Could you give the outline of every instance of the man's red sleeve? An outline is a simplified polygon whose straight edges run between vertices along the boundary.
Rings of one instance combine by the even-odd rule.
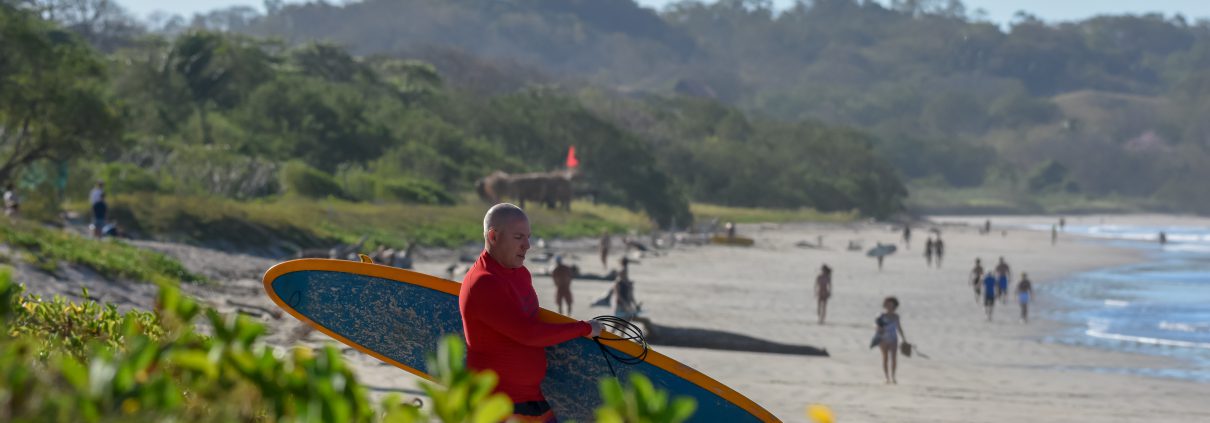
[[[547,323],[539,321],[536,316],[525,315],[515,296],[505,288],[501,280],[479,280],[470,290],[467,305],[469,314],[496,331],[523,345],[535,347],[545,347],[558,344],[579,337],[589,335],[592,327],[584,321],[570,323]]]

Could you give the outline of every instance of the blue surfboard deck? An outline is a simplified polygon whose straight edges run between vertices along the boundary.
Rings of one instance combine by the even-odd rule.
[[[282,263],[270,269],[264,277],[264,286],[271,299],[290,314],[341,342],[419,376],[430,378],[424,371],[426,356],[436,350],[439,340],[446,334],[463,334],[457,295],[460,284],[423,274],[380,265],[337,260],[301,259]],[[612,363],[618,377],[625,382],[629,373],[638,372],[648,377],[654,385],[673,394],[693,397],[698,405],[693,421],[741,422],[778,421],[770,413],[733,390],[686,366],[651,350],[645,362],[634,365]],[[597,342],[585,337],[547,348],[548,368],[543,391],[559,419],[591,422],[599,405],[598,380],[612,374]],[[634,356],[642,347],[630,341],[606,342],[615,353]],[[552,322],[569,322],[574,320],[543,309],[538,318]]]

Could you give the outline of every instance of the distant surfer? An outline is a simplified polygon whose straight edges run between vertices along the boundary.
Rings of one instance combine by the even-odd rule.
[[[997,296],[1001,298],[1002,302],[1007,303],[1008,282],[1010,278],[1010,267],[1005,261],[1003,257],[999,257],[999,262],[996,267],[995,270],[997,282]]]
[[[1023,322],[1028,322],[1028,305],[1032,298],[1033,292],[1031,283],[1026,273],[1021,273],[1021,279],[1016,288],[1017,293],[1021,310],[1021,318]]]
[[[983,279],[983,303],[985,310],[987,321],[991,321],[996,298],[997,298],[997,289],[996,291],[997,278],[992,272],[988,272]]]
[[[1165,232],[1161,231],[1158,235],[1158,240],[1161,245],[1165,245],[1167,242],[1167,236]]]
[[[815,292],[817,300],[817,313],[819,325],[825,322],[827,306],[827,301],[829,300],[832,290],[832,269],[825,264],[821,268],[820,274],[817,277],[815,283]]]
[[[907,343],[906,337],[898,315],[896,311],[899,305],[897,298],[892,296],[885,299],[883,303],[884,312],[876,320],[877,328],[875,338],[880,348],[882,355],[882,364],[887,384],[896,384],[897,357],[899,348],[899,339],[902,335],[903,343]],[[888,369],[888,360],[890,365]]]
[[[493,370],[500,379],[495,391],[508,395],[513,403],[513,416],[524,421],[554,422],[556,419],[540,388],[548,367],[544,348],[584,336],[598,337],[602,327],[596,320],[557,324],[541,322],[538,318],[538,300],[532,284],[532,278],[524,263],[531,233],[530,223],[524,211],[512,204],[503,203],[490,207],[483,220],[485,245],[484,250],[463,279],[459,295],[459,305],[467,347],[467,365],[474,370]]]
[[[975,294],[975,301],[978,302],[982,293],[982,280],[984,273],[984,269],[981,263],[981,259],[976,258],[974,267],[971,272],[972,278],[972,283]]]
[[[566,303],[567,309],[566,315],[572,314],[572,307],[573,299],[570,287],[573,277],[572,268],[564,264],[561,256],[555,256],[555,267],[550,273],[556,288],[556,301],[559,313],[563,314],[563,304]]]

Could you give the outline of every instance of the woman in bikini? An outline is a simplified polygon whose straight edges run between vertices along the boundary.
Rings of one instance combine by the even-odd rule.
[[[886,298],[883,303],[884,311],[876,320],[880,347],[882,354],[882,364],[887,384],[898,384],[895,375],[897,368],[897,358],[899,346],[899,339],[902,335],[904,343],[908,342],[896,311],[900,303],[896,297],[891,296]]]

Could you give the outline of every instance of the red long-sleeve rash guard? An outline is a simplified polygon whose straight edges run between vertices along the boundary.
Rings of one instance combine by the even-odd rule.
[[[537,317],[538,299],[533,287],[531,275],[526,268],[509,269],[501,265],[484,251],[468,272],[460,289],[459,304],[468,348],[467,363],[471,369],[495,371],[500,378],[496,390],[509,396],[514,403],[544,400],[540,385],[545,376],[547,365],[544,347],[561,343],[591,333],[591,326],[585,322],[558,324],[540,322]]]

